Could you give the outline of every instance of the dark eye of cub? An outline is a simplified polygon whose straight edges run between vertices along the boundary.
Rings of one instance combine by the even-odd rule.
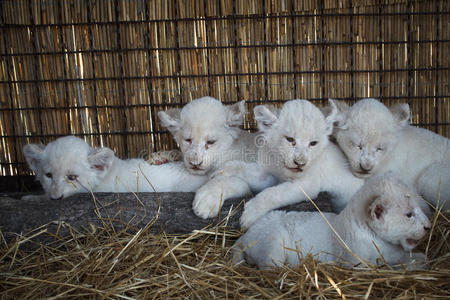
[[[295,142],[295,139],[291,137],[285,137],[288,142],[291,143]]]
[[[410,218],[414,215],[412,214],[414,213],[410,212],[405,215],[409,218]]]
[[[45,176],[49,178],[52,178],[52,173],[46,173]]]
[[[311,141],[310,144],[310,146],[316,146],[318,143],[318,141]]]
[[[190,139],[186,139],[184,140],[188,143],[191,143],[193,141]]]
[[[76,180],[78,176],[76,175],[67,175],[67,179],[71,181],[75,181]]]
[[[207,143],[208,145],[212,145],[216,143],[216,140],[208,140]]]

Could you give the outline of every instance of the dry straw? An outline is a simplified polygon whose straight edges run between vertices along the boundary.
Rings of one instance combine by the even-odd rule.
[[[437,299],[450,297],[450,220],[450,213],[434,216],[432,232],[418,248],[426,252],[429,260],[429,270],[409,271],[402,268],[395,270],[388,266],[368,267],[357,265],[352,268],[344,268],[334,264],[321,263],[309,256],[301,260],[301,265],[293,268],[284,267],[269,271],[262,271],[246,264],[232,265],[229,249],[240,233],[222,226],[202,229],[187,235],[154,234],[149,231],[152,222],[140,229],[129,227],[119,231],[110,227],[108,222],[104,222],[105,227],[76,230],[68,224],[60,224],[69,228],[70,235],[66,237],[57,237],[58,245],[38,245],[34,248],[25,248],[26,242],[33,236],[47,234],[44,226],[25,236],[18,237],[16,241],[8,244],[3,240],[0,250],[0,294],[2,299],[62,299],[85,298],[112,299],[177,299],[184,298],[207,299],[239,299],[243,298],[270,299],[305,299],[309,298],[376,299]]]

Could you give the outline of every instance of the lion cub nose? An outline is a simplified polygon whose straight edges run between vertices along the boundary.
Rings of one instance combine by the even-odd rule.
[[[360,164],[361,171],[362,170],[366,172],[368,172],[373,168],[370,166],[366,166],[368,165],[364,166],[363,164]]]

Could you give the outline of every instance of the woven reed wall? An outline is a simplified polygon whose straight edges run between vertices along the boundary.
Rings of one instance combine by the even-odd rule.
[[[329,97],[353,101],[363,97],[376,97],[388,104],[395,102],[408,102],[412,109],[413,123],[448,137],[450,133],[449,51],[450,47],[450,1],[331,1],[311,0],[307,1],[275,0],[220,1],[108,0],[37,1],[9,0],[0,2],[0,115],[1,175],[27,174],[21,150],[24,143],[46,143],[60,136],[71,134],[83,137],[94,145],[106,145],[114,149],[120,157],[138,157],[153,151],[175,147],[169,134],[160,127],[156,115],[158,111],[183,104],[201,96],[210,95],[226,103],[232,103],[242,99],[248,100],[249,111],[257,104],[270,102],[277,103],[296,98],[310,99],[321,105]],[[250,115],[245,128],[255,127]]]

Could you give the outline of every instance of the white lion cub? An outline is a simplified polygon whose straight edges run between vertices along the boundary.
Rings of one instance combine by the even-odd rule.
[[[444,202],[444,209],[450,209],[450,140],[425,129],[413,127],[408,124],[410,112],[408,104],[404,104],[393,106],[390,111],[385,105],[374,99],[362,99],[350,107],[343,102],[338,103],[340,111],[335,136],[339,145],[348,158],[354,175],[364,179],[378,173],[383,173],[391,170],[397,172],[407,183],[416,187],[419,193],[428,201],[439,206]],[[439,192],[441,203],[437,203]]]
[[[236,243],[233,247],[234,261],[238,262],[245,258],[248,263],[256,265],[262,269],[285,264],[292,266],[299,265],[299,259],[311,252],[319,261],[337,261],[341,263],[353,265],[361,261],[376,264],[381,255],[388,264],[408,263],[415,259],[418,265],[424,263],[425,256],[421,253],[409,253],[430,228],[430,222],[421,209],[419,204],[422,200],[412,187],[408,186],[392,173],[371,177],[352,198],[346,208],[338,215],[331,213],[326,213],[322,216],[317,212],[291,212],[273,211],[258,220]]]
[[[35,172],[37,178],[40,182],[47,196],[52,199],[57,200],[64,198],[76,193],[89,192],[170,192],[193,192],[206,182],[207,177],[188,173],[181,162],[169,163],[161,165],[150,165],[142,159],[121,160],[115,156],[113,151],[106,147],[94,149],[83,140],[72,136],[66,136],[53,141],[46,146],[38,144],[28,144],[23,149],[26,160],[31,169]],[[151,186],[146,180],[150,180]]]
[[[259,218],[271,210],[287,205],[307,200],[307,195],[313,199],[322,191],[328,191],[332,196],[332,205],[336,212],[341,211],[351,197],[363,185],[363,180],[353,176],[344,155],[337,146],[329,142],[328,138],[333,129],[333,122],[335,121],[336,107],[331,103],[333,110],[326,119],[319,109],[307,100],[292,100],[285,103],[280,111],[261,105],[254,108],[255,118],[265,143],[260,149],[258,157],[259,167],[267,174],[271,174],[283,183],[267,188],[246,203],[241,220],[241,226],[247,228]],[[257,170],[250,165],[240,162],[231,162],[218,172],[243,179],[253,177],[249,175],[252,171],[257,174]]]
[[[181,150],[185,167],[190,173],[210,176],[227,161],[234,160],[250,162],[255,162],[257,149],[256,142],[256,135],[240,129],[243,122],[243,118],[246,113],[245,102],[241,101],[233,105],[225,106],[219,101],[211,97],[203,97],[186,104],[181,110],[173,109],[166,111],[162,111],[158,113],[161,123],[165,127],[172,133]],[[266,187],[276,183],[276,179],[268,174],[262,174],[245,181],[237,177],[231,177],[216,175],[210,183],[216,187],[212,193],[208,187],[198,189],[193,204],[193,209],[196,215],[204,218],[216,216],[220,207],[220,198],[227,199],[230,193],[236,193],[243,196],[253,191],[259,191]]]

